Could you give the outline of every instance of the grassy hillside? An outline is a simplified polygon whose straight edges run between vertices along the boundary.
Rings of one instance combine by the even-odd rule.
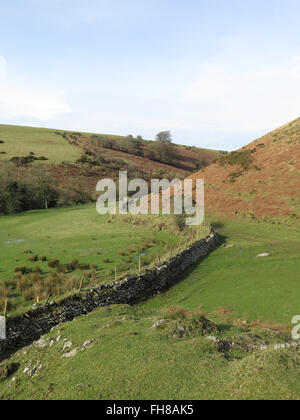
[[[189,270],[178,285],[167,292],[133,307],[119,306],[98,309],[89,315],[59,326],[37,343],[18,352],[0,366],[0,399],[291,399],[300,399],[299,376],[299,349],[293,347],[290,333],[292,317],[299,313],[298,297],[300,292],[298,283],[300,242],[299,230],[267,223],[247,222],[233,222],[229,220],[213,220],[214,226],[222,235],[225,246],[215,251],[206,259]],[[87,260],[102,261],[103,256],[94,255],[93,236],[97,238],[96,245],[104,249],[104,254],[112,257],[114,264],[118,259],[117,249],[130,244],[134,247],[151,234],[138,229],[131,236],[127,226],[101,223],[102,235],[98,236],[96,224],[88,208],[44,212],[4,218],[12,240],[17,232],[33,246],[49,253],[56,243],[55,254],[63,255],[63,249],[67,250],[66,261],[73,252],[92,251]],[[90,218],[88,224],[78,228],[77,237],[72,235],[71,226],[76,228],[81,212]],[[42,227],[46,219],[52,232],[50,239],[43,238],[47,234]],[[176,242],[175,236],[165,233],[158,241]],[[61,212],[61,223],[70,223],[62,234],[57,216]],[[15,244],[15,253],[20,256],[25,244]],[[254,258],[262,252],[271,253],[270,257]],[[86,231],[90,229],[96,230],[92,236]],[[288,344],[288,347],[278,348],[278,344]],[[118,241],[111,234],[115,230]],[[40,233],[31,235],[37,229]]]
[[[75,162],[80,157],[81,153],[79,149],[69,144],[67,140],[56,134],[55,130],[51,130],[47,129],[16,126],[4,125],[0,125],[0,138],[4,143],[0,144],[0,160],[8,160],[16,156],[22,157],[27,156],[32,152],[39,156],[43,156],[47,158],[49,163],[60,163],[63,161]]]
[[[206,211],[215,214],[231,216],[246,216],[254,219],[287,220],[299,222],[300,216],[300,187],[299,183],[300,171],[300,118],[268,134],[236,152],[222,157],[218,162],[195,174],[193,178],[204,178],[206,183]]]
[[[299,258],[300,250],[300,229],[295,227],[277,226],[267,223],[240,221],[221,220],[217,222],[213,218],[212,223],[226,241],[225,247],[221,247],[214,252],[202,263],[191,269],[182,283],[177,285],[165,294],[145,303],[145,309],[155,308],[159,309],[168,306],[181,306],[185,309],[191,311],[199,310],[208,311],[219,310],[226,313],[229,320],[238,319],[253,321],[258,321],[261,326],[265,322],[280,323],[290,327],[292,318],[300,312],[299,304],[300,286],[299,282],[300,262]],[[270,257],[262,258],[256,258],[256,256],[263,253],[271,253]]]
[[[94,178],[101,175],[115,175],[116,170],[129,170],[143,176],[148,179],[152,173],[165,174],[184,176],[194,172],[197,168],[210,163],[219,156],[219,152],[211,150],[185,146],[175,145],[173,147],[176,158],[173,163],[166,163],[153,156],[152,150],[154,142],[141,139],[134,139],[138,145],[138,151],[135,147],[127,148],[128,138],[114,135],[97,135],[90,133],[75,133],[67,131],[38,128],[0,125],[0,146],[0,160],[9,160],[14,157],[26,157],[33,153],[37,157],[46,157],[44,164],[63,163],[75,164],[85,152],[92,153],[97,157],[101,154],[101,159],[93,167],[95,173],[89,174],[90,168],[85,168],[86,176]],[[110,144],[104,147],[95,145],[93,139],[97,136]],[[77,174],[82,172],[82,162],[71,168],[73,173]],[[56,167],[52,170],[61,177],[60,168]]]
[[[300,232],[299,223],[299,157],[300,119],[231,154],[222,156],[220,160],[194,176],[206,179],[206,211],[215,215],[208,219],[220,235],[223,245],[204,260],[189,269],[174,288],[134,307],[116,306],[98,309],[89,315],[59,326],[32,346],[21,350],[0,365],[0,399],[300,399],[299,374],[300,362],[299,349],[291,339],[292,318],[299,313]],[[170,256],[170,248],[177,249],[180,242],[190,238],[191,232],[178,233],[172,218],[150,217],[139,218],[99,217],[93,205],[29,212],[1,218],[0,245],[0,292],[11,299],[10,315],[32,305],[35,297],[46,298],[49,284],[54,283],[57,294],[71,293],[83,275],[85,287],[114,280],[116,266],[120,276],[137,270],[140,256],[145,267],[157,262],[157,256]],[[117,149],[124,139],[115,138],[117,146],[110,148],[95,145],[91,136],[59,133],[55,139],[85,154],[83,163],[69,166],[72,173],[83,173],[91,167],[95,177],[109,172],[112,160],[117,159],[114,171],[126,164],[133,171],[150,175],[164,164],[148,160],[148,142],[141,141],[143,157]],[[22,266],[33,269],[32,273],[14,276],[14,271]],[[186,167],[176,168],[184,173],[195,164],[186,156]],[[61,177],[66,176],[66,165],[54,166]],[[92,163],[99,152],[102,166]],[[52,268],[48,263],[57,259],[59,263]],[[207,230],[199,229],[199,235],[205,236]],[[264,252],[270,256],[258,258]],[[170,171],[166,164],[163,170]]]
[[[83,135],[77,139],[77,144],[86,151],[91,152],[96,156],[99,154],[105,159],[123,159],[125,163],[134,165],[138,171],[147,174],[154,172],[171,173],[180,175],[193,172],[196,168],[207,166],[220,156],[221,152],[202,148],[174,144],[167,149],[165,154],[160,148],[157,150],[157,142],[126,137],[95,135]]]
[[[214,313],[208,314],[204,317],[198,313],[188,313],[175,308],[157,311],[153,308],[146,309],[139,307],[116,306],[108,308],[99,308],[91,314],[55,328],[52,332],[28,348],[21,350],[0,367],[0,400],[31,399],[86,399],[109,399],[113,400],[126,399],[184,399],[300,399],[299,379],[300,355],[295,347],[274,349],[276,345],[292,341],[284,334],[260,329],[253,329],[226,323]],[[156,321],[160,321],[160,325],[155,327]]]

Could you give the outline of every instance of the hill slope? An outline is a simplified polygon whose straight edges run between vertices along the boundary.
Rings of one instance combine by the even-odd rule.
[[[81,153],[79,149],[69,144],[67,140],[57,135],[55,130],[28,127],[4,125],[0,125],[0,140],[4,142],[0,144],[0,160],[8,160],[16,156],[24,157],[28,155],[32,152],[39,156],[44,156],[52,163],[60,163],[66,159],[71,162],[75,162],[80,157]]]
[[[162,174],[166,174],[186,176],[201,167],[209,164],[219,156],[219,152],[206,149],[177,145],[173,145],[174,159],[162,158],[159,151],[154,150],[156,142],[144,140],[140,138],[127,137],[108,135],[72,132],[39,128],[0,125],[0,160],[10,160],[15,157],[23,158],[28,156],[45,157],[43,163],[49,165],[65,163],[76,165],[72,169],[73,173],[81,173],[80,167],[85,163],[90,164],[94,159],[94,164],[89,166],[97,166],[102,167],[102,171],[96,171],[100,175],[115,176],[116,171],[130,169],[134,171],[148,179],[154,171]],[[80,162],[81,155],[85,155],[84,159]],[[94,169],[92,174],[97,178]],[[86,159],[86,155],[93,158]]]
[[[224,214],[230,216],[249,216],[253,218],[269,218],[274,219],[289,218],[296,220],[300,217],[300,187],[299,183],[300,171],[300,118],[257,140],[237,151],[223,157],[217,162],[193,175],[193,179],[200,178],[205,179],[206,187],[206,212],[212,214]]]
[[[87,316],[57,327],[36,343],[18,352],[0,366],[0,400],[26,399],[47,400],[57,399],[102,400],[144,400],[163,399],[167,400],[224,399],[299,399],[299,377],[298,373],[300,358],[298,349],[291,346],[289,337],[279,332],[235,326],[217,318],[215,314],[207,314],[210,323],[198,313],[190,313],[177,308],[167,308],[161,311],[145,310],[139,307],[114,306],[107,308],[100,308]]]

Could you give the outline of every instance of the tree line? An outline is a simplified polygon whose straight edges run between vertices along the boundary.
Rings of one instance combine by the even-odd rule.
[[[92,200],[92,192],[87,179],[83,176],[68,176],[64,183],[59,182],[57,176],[43,166],[25,167],[19,167],[9,162],[2,162],[0,170],[0,215],[6,215],[30,210],[45,209],[57,206],[63,206],[77,204],[82,204]]]

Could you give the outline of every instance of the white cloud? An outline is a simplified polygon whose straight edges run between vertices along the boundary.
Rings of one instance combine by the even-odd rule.
[[[17,84],[4,81],[0,81],[0,111],[2,119],[7,118],[23,117],[32,118],[39,120],[51,120],[62,114],[70,112],[71,108],[66,102],[63,91],[55,90],[48,88],[36,88]]]
[[[6,79],[6,61],[4,57],[2,56],[0,56],[0,80]]]
[[[199,115],[206,123],[214,125],[216,130],[221,131],[263,130],[267,131],[300,116],[300,56],[296,56],[288,62],[274,67],[264,68],[254,72],[239,72],[223,63],[219,66],[208,64],[196,81],[186,88],[185,101],[190,102],[199,109]]]

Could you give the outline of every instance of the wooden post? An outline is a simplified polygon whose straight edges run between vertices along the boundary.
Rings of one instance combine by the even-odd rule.
[[[117,281],[117,268],[115,265],[115,281]]]
[[[44,306],[48,306],[47,305],[51,296],[51,294],[49,294],[44,304]]]
[[[7,311],[8,301],[6,298],[5,302],[4,311],[4,318],[6,321],[7,317]]]
[[[83,290],[82,289],[83,283],[83,276],[80,281],[79,291]]]
[[[141,275],[141,257],[139,257],[139,275]]]
[[[161,264],[161,259],[159,254],[158,259],[159,267]]]
[[[171,246],[170,253],[170,260],[172,257],[172,250],[173,250]]]

